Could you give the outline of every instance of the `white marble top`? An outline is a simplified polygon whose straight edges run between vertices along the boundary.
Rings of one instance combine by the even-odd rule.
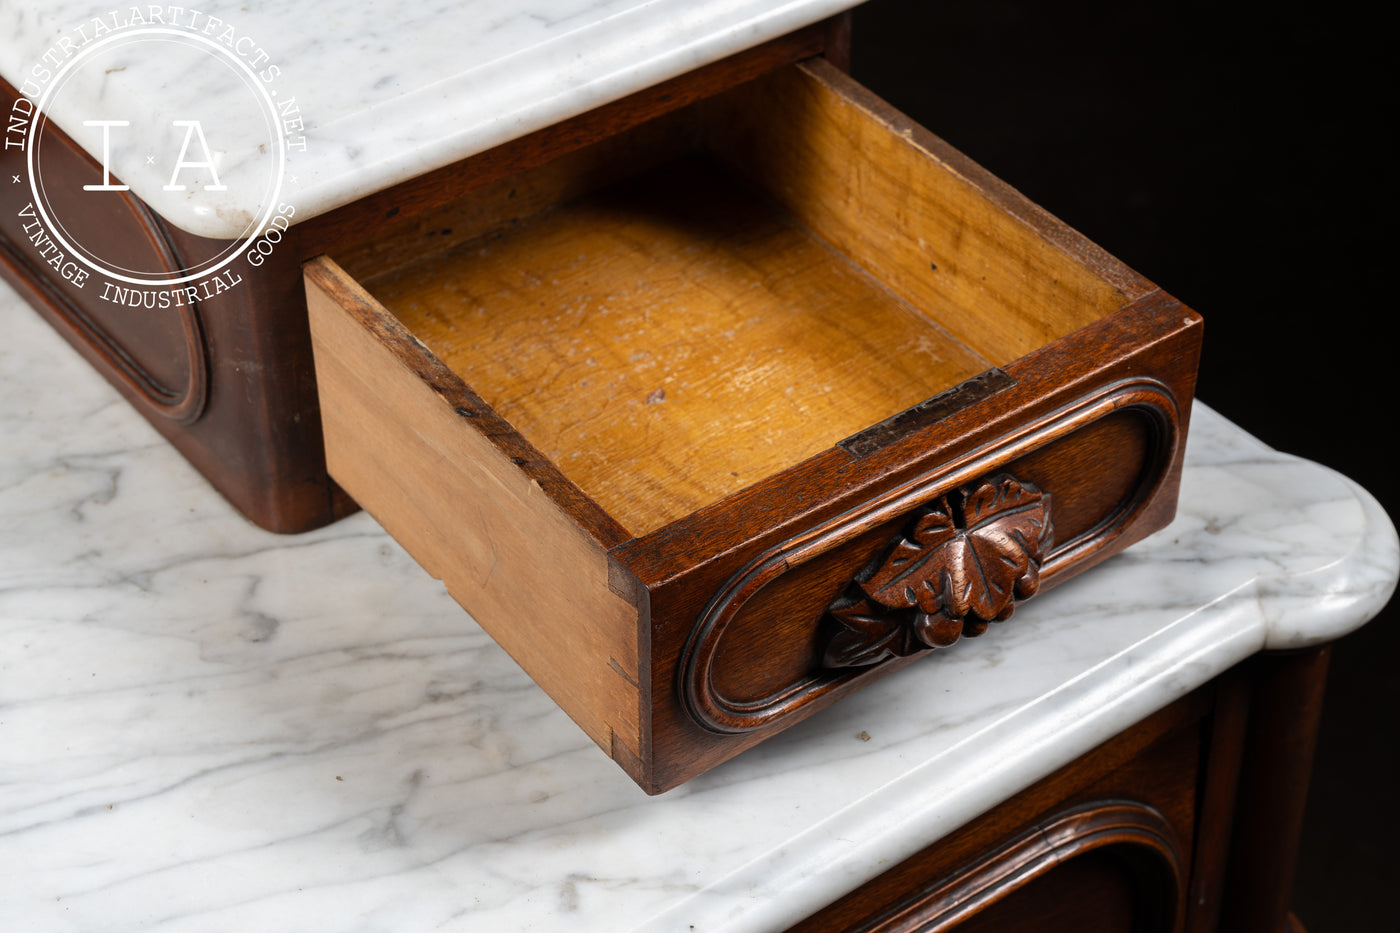
[[[1176,523],[1088,574],[1026,604],[1005,627],[919,662],[661,798],[646,798],[364,513],[309,535],[277,538],[245,522],[2,282],[0,286],[0,631],[0,930],[204,931],[773,931],[811,912],[1261,648],[1282,648],[1338,637],[1375,614],[1393,590],[1399,560],[1394,528],[1370,496],[1334,472],[1272,451],[1198,404]]]
[[[66,63],[97,53],[96,42],[139,29],[168,29],[160,40],[116,48],[54,92],[48,115],[100,160],[103,131],[83,121],[129,120],[132,126],[110,131],[113,173],[168,221],[204,236],[237,238],[267,206],[276,153],[257,149],[270,138],[265,109],[238,78],[239,60],[255,70],[269,108],[294,100],[303,125],[292,123],[280,199],[295,206],[297,222],[853,7],[858,0],[460,0],[409,4],[368,0],[272,0],[253,4],[220,0],[194,5],[136,4],[162,13],[133,23],[129,5],[100,0],[0,0],[0,75],[21,89],[36,67],[54,72],[29,87],[41,99]],[[183,137],[170,128],[175,119],[200,119],[226,192],[166,191]],[[223,61],[217,48],[194,46],[190,38],[223,42],[239,59]],[[95,23],[116,10],[118,27],[104,35]]]

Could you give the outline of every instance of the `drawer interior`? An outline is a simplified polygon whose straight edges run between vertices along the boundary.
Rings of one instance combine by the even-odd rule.
[[[304,266],[327,468],[640,785],[655,793],[701,771],[892,668],[825,664],[833,602],[935,496],[1003,469],[1056,498],[1054,572],[1074,572],[1169,519],[1179,467],[1177,398],[1189,401],[1200,323],[1187,310],[819,59],[782,68],[669,113],[605,109],[461,163],[450,199],[425,184],[375,208],[375,221]]]
[[[805,65],[782,71],[497,183],[421,222],[403,235],[337,257],[355,278],[493,408],[634,536],[644,535],[822,451],[989,368],[1004,365],[1128,303],[1123,289],[989,199],[987,180],[891,128],[877,101],[852,100]]]

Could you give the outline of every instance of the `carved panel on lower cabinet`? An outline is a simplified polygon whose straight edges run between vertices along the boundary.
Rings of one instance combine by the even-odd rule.
[[[115,382],[127,389],[144,412],[187,426],[202,417],[209,392],[209,353],[197,289],[176,287],[180,271],[201,257],[182,254],[171,240],[166,224],[127,190],[94,197],[83,189],[84,182],[101,177],[105,168],[42,115],[34,134],[31,157],[48,183],[41,202],[28,186],[0,187],[0,276],[8,279]],[[130,289],[113,281],[83,287],[92,268],[113,268],[126,273]],[[59,251],[44,229],[63,230],[71,240],[74,226],[86,230],[91,242],[63,242],[66,252]],[[8,111],[22,96],[0,81],[0,105]]]
[[[1180,843],[1168,820],[1150,806],[1125,801],[1103,801],[1067,810],[1049,818],[955,874],[914,893],[850,933],[979,933],[983,931],[1053,933],[1063,930],[1120,929],[1134,933],[1167,933],[1180,928],[1180,910],[1187,874]],[[1033,900],[1034,908],[1022,909],[1017,900]]]

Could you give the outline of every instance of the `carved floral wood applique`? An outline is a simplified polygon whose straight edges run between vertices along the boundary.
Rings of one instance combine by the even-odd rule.
[[[840,624],[823,653],[827,668],[864,666],[952,644],[963,636],[981,635],[992,621],[1003,621],[1012,614],[1016,601],[1028,598],[1038,590],[1040,565],[1053,540],[1049,495],[1004,473],[954,490],[921,509],[907,527],[859,574],[827,611]]]

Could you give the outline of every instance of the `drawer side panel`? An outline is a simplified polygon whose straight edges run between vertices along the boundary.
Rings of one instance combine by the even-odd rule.
[[[824,61],[777,71],[712,103],[710,143],[727,162],[772,194],[796,219],[939,322],[980,355],[1002,366],[1122,307],[1151,290],[1148,283],[924,129],[904,117]]]
[[[386,346],[382,330],[367,326],[343,305],[357,304],[360,315],[384,313],[332,264],[308,267],[307,295],[330,474],[428,570],[605,751],[617,758],[641,758],[637,607],[609,585],[609,557],[604,548],[493,443]]]

